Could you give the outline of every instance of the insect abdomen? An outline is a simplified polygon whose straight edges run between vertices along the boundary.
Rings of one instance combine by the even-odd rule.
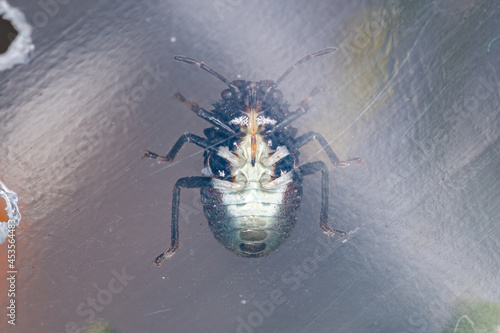
[[[289,183],[284,191],[272,191],[259,188],[246,188],[240,191],[227,191],[211,188],[205,188],[201,190],[201,196],[204,207],[204,211],[215,238],[227,248],[239,255],[245,257],[261,257],[276,249],[289,235],[296,222],[301,200],[302,189],[300,184]]]

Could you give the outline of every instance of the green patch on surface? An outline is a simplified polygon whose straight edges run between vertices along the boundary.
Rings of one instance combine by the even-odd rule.
[[[453,312],[453,316],[447,328],[442,333],[500,333],[500,305],[496,303],[483,301],[471,300],[460,302]]]
[[[109,323],[104,321],[99,321],[93,323],[87,328],[82,332],[87,333],[116,333],[116,331],[112,329]]]

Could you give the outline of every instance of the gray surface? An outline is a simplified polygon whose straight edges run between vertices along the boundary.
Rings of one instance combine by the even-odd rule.
[[[500,160],[500,41],[487,45],[498,35],[499,5],[493,1],[414,1],[404,5],[394,1],[269,2],[263,1],[148,1],[72,1],[53,9],[42,27],[43,8],[34,1],[15,1],[33,27],[34,57],[31,63],[0,74],[0,178],[18,194],[23,218],[18,235],[18,320],[15,329],[1,320],[0,328],[15,332],[64,332],[68,322],[82,328],[89,316],[87,298],[101,297],[105,304],[94,313],[120,332],[236,332],[241,321],[254,324],[253,332],[440,332],[448,322],[455,302],[470,297],[499,302],[500,294],[499,264]],[[194,146],[185,147],[176,163],[166,167],[140,158],[144,148],[164,153],[186,130],[200,135],[206,124],[171,97],[177,90],[206,108],[217,98],[225,85],[196,67],[172,61],[176,53],[202,60],[230,79],[277,79],[288,66],[304,55],[327,46],[339,46],[338,54],[315,59],[292,74],[280,87],[289,101],[295,104],[316,85],[325,88],[313,101],[310,113],[295,124],[304,132],[312,129],[323,133],[341,158],[362,156],[366,166],[331,170],[331,223],[340,229],[359,229],[345,245],[337,241],[324,244],[325,237],[316,225],[319,214],[319,177],[308,177],[300,216],[292,236],[277,252],[258,260],[240,258],[223,248],[209,233],[196,190],[183,191],[181,222],[181,249],[158,270],[150,261],[168,246],[171,190],[178,177],[200,174],[203,153]],[[326,158],[314,143],[303,149],[302,160]],[[114,276],[123,270],[132,277],[119,289]],[[254,304],[269,304],[270,299],[277,302],[271,315]],[[304,264],[309,273],[293,273]],[[316,251],[324,256],[312,263]]]

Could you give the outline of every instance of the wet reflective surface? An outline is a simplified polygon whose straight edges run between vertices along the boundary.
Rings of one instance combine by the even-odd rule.
[[[101,318],[119,332],[443,332],[454,319],[455,305],[472,300],[500,303],[500,176],[500,75],[499,4],[493,1],[421,1],[402,4],[395,1],[278,2],[200,1],[168,2],[98,1],[41,4],[20,0],[15,3],[32,26],[35,49],[31,63],[0,73],[0,179],[17,194],[23,219],[16,233],[17,264],[16,327],[0,322],[2,332],[74,332]],[[324,90],[312,100],[309,113],[293,123],[303,133],[312,130],[322,133],[341,159],[362,156],[364,167],[330,168],[330,222],[336,229],[357,230],[346,243],[327,238],[318,227],[320,202],[319,175],[306,178],[300,214],[292,234],[277,252],[260,259],[240,258],[223,247],[212,236],[203,213],[198,190],[182,190],[179,251],[159,269],[150,261],[169,246],[172,188],[179,177],[201,175],[203,152],[194,145],[186,146],[171,166],[140,159],[145,149],[164,153],[186,131],[200,135],[207,124],[171,96],[177,91],[208,109],[226,87],[221,82],[198,68],[173,61],[177,53],[205,62],[229,79],[275,80],[300,57],[327,46],[339,46],[337,54],[315,59],[295,70],[279,87],[293,107],[316,86]],[[328,160],[316,142],[303,148],[300,161]],[[7,271],[5,243],[0,249],[2,273]],[[1,283],[0,298],[6,300],[8,285]]]

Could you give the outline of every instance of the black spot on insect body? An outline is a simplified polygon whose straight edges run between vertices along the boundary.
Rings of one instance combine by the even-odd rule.
[[[287,155],[275,164],[274,177],[277,178],[285,174],[293,171],[295,162],[294,159],[293,155]]]
[[[203,130],[204,134],[210,142],[214,142],[221,141],[228,138],[228,135],[225,133],[213,127],[208,127],[210,128],[206,128]]]
[[[213,153],[211,153],[208,158],[208,166],[210,169],[213,175],[218,178],[223,180],[227,180],[231,179],[231,165],[228,161],[221,157]]]

